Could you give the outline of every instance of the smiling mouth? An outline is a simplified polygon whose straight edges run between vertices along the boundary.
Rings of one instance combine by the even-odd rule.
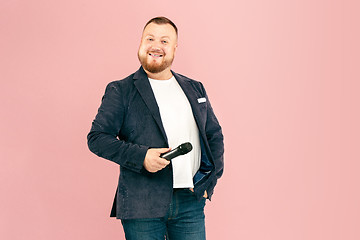
[[[163,54],[161,54],[149,53],[150,56],[155,57],[163,57]]]

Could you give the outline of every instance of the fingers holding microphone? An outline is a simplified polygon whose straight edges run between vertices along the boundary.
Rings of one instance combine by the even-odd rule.
[[[148,150],[145,157],[143,165],[146,170],[153,173],[159,171],[164,168],[169,164],[170,164],[170,161],[160,157],[160,155],[167,152],[171,150],[171,148],[150,148],[152,149],[148,149]]]

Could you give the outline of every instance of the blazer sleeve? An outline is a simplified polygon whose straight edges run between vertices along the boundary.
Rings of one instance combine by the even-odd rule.
[[[100,157],[107,159],[133,171],[140,173],[143,171],[143,163],[148,147],[132,143],[127,142],[118,138],[119,132],[123,126],[124,116],[127,107],[124,101],[124,97],[121,93],[120,85],[116,82],[112,82],[107,85],[102,101],[97,114],[92,124],[91,130],[87,136],[87,141],[89,149],[95,154]]]
[[[216,177],[217,179],[221,177],[223,173],[224,167],[224,138],[223,136],[221,127],[214,113],[214,112],[207,95],[204,87],[201,82],[200,84],[203,92],[207,101],[206,100],[207,106],[207,116],[205,128],[207,139],[210,149],[215,165],[215,169]]]

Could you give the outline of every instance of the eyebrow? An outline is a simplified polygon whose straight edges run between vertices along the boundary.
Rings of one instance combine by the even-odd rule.
[[[155,37],[155,36],[151,34],[147,34],[146,37],[151,36],[151,37]],[[167,38],[172,39],[168,36],[163,36],[160,38]]]

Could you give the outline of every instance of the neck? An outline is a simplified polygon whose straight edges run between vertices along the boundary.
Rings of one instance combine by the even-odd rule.
[[[159,80],[167,80],[171,78],[173,76],[170,70],[171,69],[165,69],[164,71],[157,73],[152,73],[144,69],[147,74],[148,77],[152,79]]]

